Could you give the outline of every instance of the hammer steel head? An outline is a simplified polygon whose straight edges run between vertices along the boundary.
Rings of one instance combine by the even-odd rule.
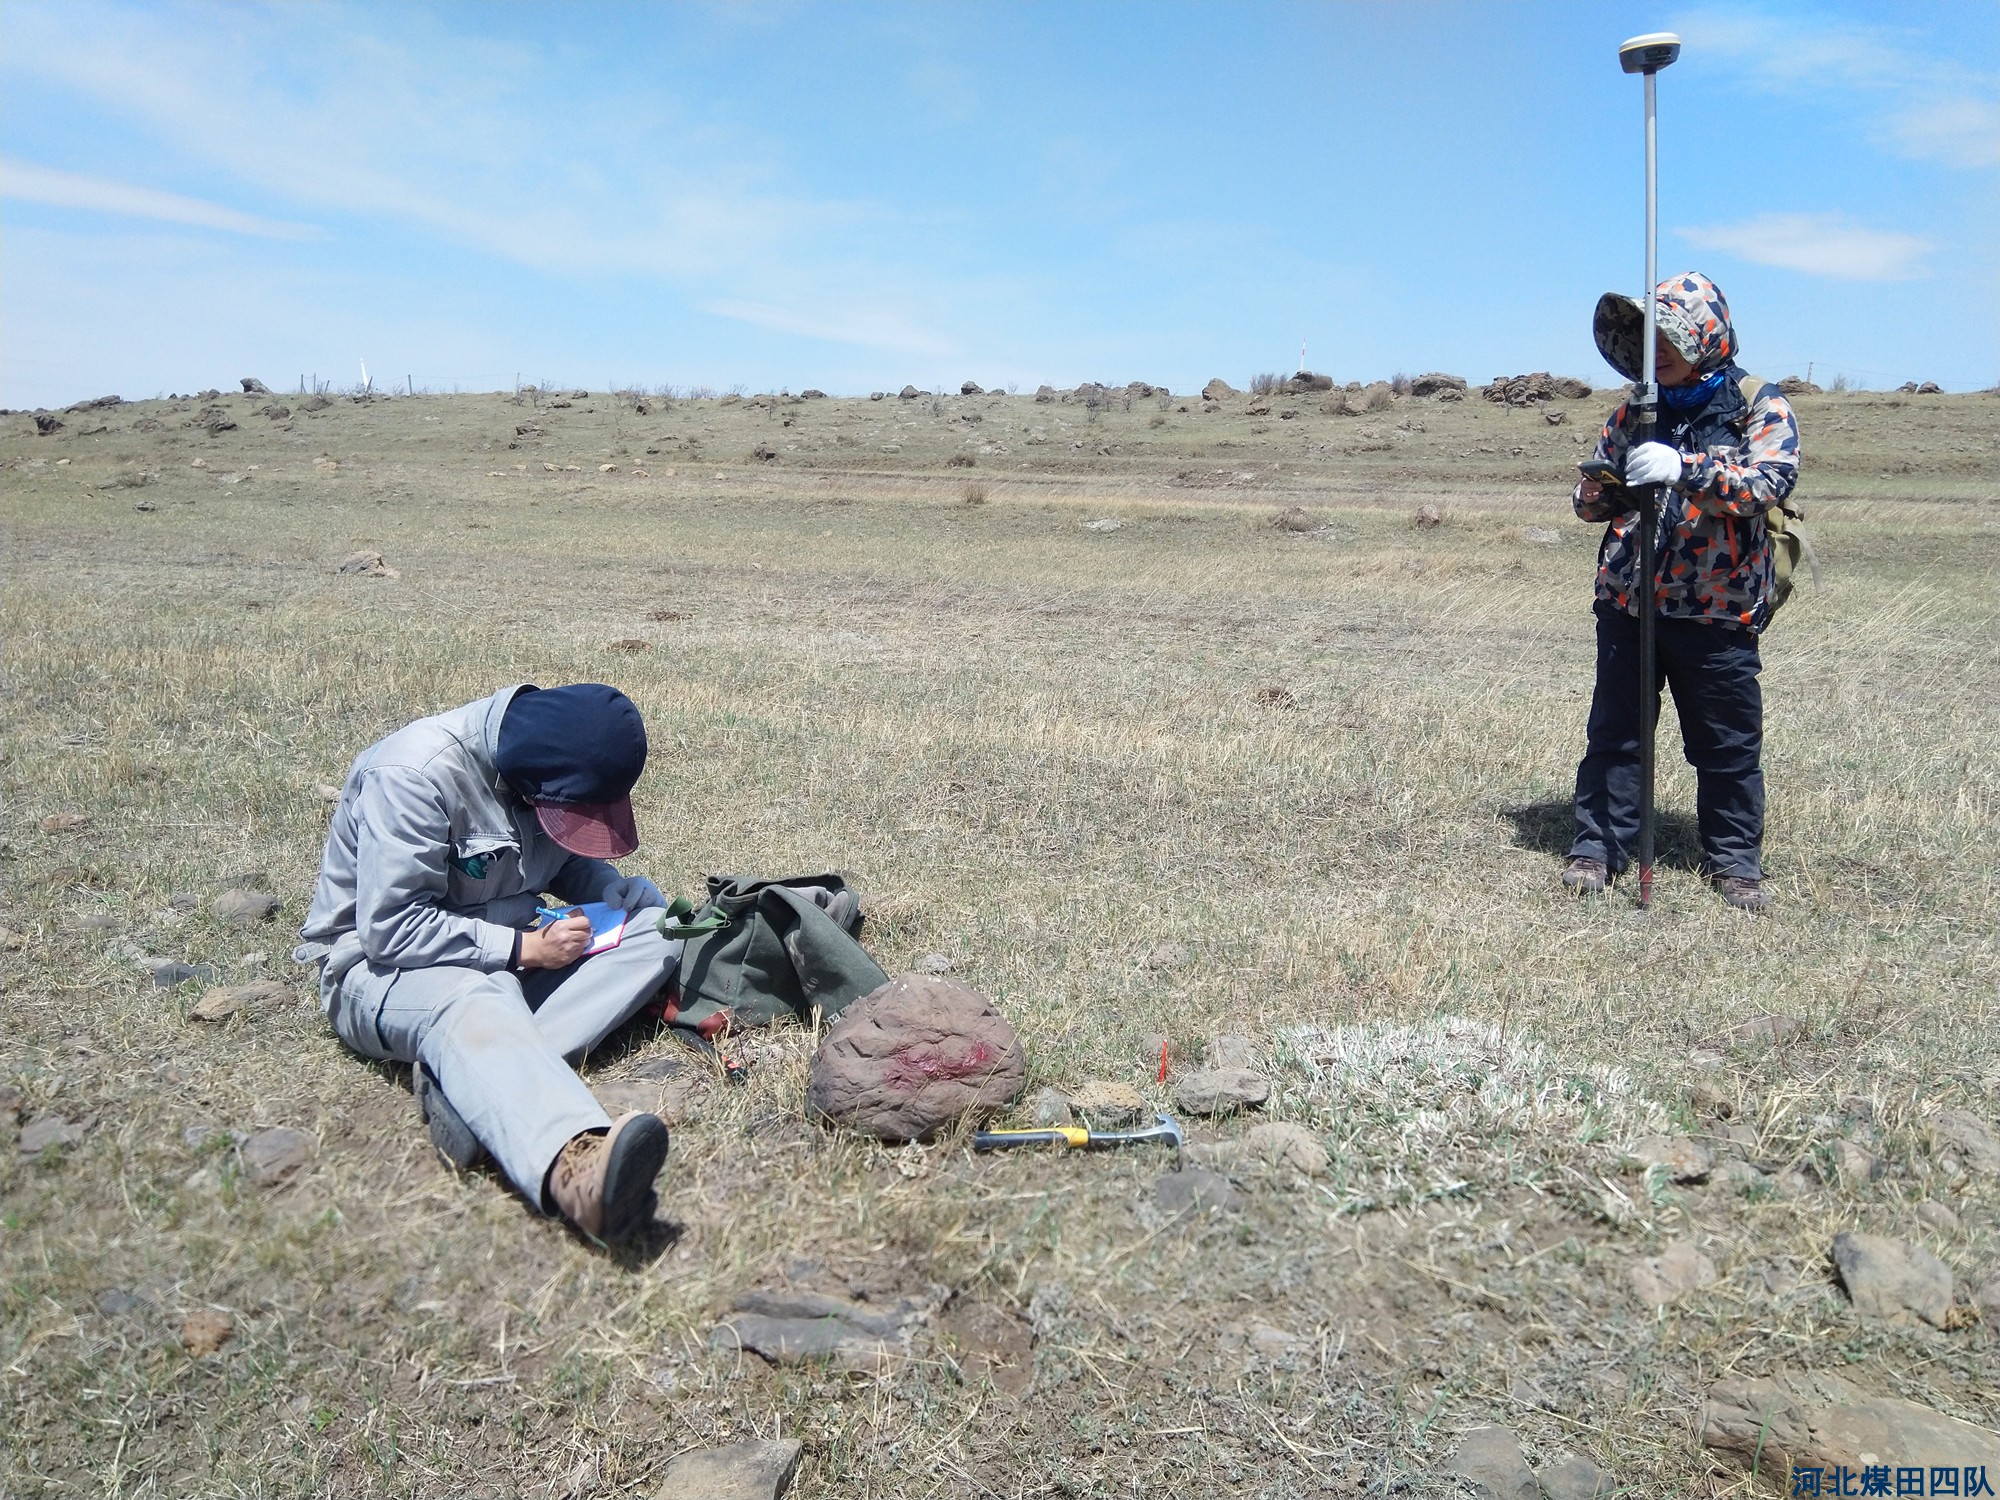
[[[1157,1114],[1155,1125],[1140,1131],[1132,1132],[1128,1138],[1135,1140],[1158,1140],[1169,1141],[1178,1151],[1185,1143],[1185,1134],[1178,1122],[1169,1115],[1163,1112]]]
[[[1663,32],[1637,36],[1622,43],[1618,53],[1622,70],[1628,74],[1656,72],[1672,64],[1680,54],[1682,42],[1675,33]]]

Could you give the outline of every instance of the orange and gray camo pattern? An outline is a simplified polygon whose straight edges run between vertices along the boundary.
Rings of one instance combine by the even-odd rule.
[[[1764,512],[1788,498],[1797,482],[1800,453],[1797,418],[1777,386],[1766,382],[1747,404],[1737,382],[1737,339],[1722,292],[1705,276],[1688,272],[1661,283],[1656,292],[1656,321],[1669,340],[1703,375],[1730,372],[1705,406],[1693,413],[1675,414],[1662,407],[1659,438],[1680,448],[1687,460],[1680,482],[1662,491],[1654,603],[1661,616],[1709,621],[1760,632],[1769,620],[1775,563]],[[1581,520],[1610,523],[1600,550],[1596,596],[1627,613],[1637,613],[1638,511],[1621,512],[1612,491],[1586,501],[1579,485],[1572,502]],[[1599,303],[1594,332],[1607,360],[1624,373],[1623,359],[1636,371],[1640,334],[1625,338],[1626,326],[1641,327],[1639,305],[1630,298],[1614,299],[1630,310],[1612,309],[1609,295]],[[1628,401],[1611,414],[1596,443],[1595,456],[1622,466],[1637,415]]]

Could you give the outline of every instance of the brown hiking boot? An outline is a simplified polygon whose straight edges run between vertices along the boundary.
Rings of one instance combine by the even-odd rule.
[[[1605,861],[1587,857],[1572,857],[1562,871],[1561,882],[1566,889],[1578,894],[1603,892],[1609,881],[1609,872]]]
[[[548,1172],[547,1192],[563,1216],[585,1234],[605,1242],[622,1237],[649,1211],[653,1201],[652,1184],[665,1162],[670,1139],[666,1125],[654,1115],[631,1111],[614,1122],[607,1133],[585,1132],[566,1143]]]
[[[1763,889],[1761,880],[1737,876],[1721,876],[1713,882],[1728,905],[1753,914],[1764,914],[1772,908],[1772,899]]]

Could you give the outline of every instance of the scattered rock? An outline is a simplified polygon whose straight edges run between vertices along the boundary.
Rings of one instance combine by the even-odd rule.
[[[779,455],[777,451],[765,444],[758,444],[752,449],[751,457],[755,460],[768,463],[777,461]]]
[[[317,1151],[317,1140],[306,1132],[286,1127],[275,1127],[254,1133],[242,1141],[240,1148],[247,1178],[254,1186],[269,1186],[279,1183],[311,1162]]]
[[[243,394],[260,394],[267,395],[271,394],[268,387],[260,380],[252,377],[244,377],[239,379]]]
[[[284,992],[283,984],[273,981],[260,981],[233,987],[208,989],[190,1010],[190,1019],[205,1022],[218,1022],[244,1009],[258,1006],[281,997]]]
[[[316,393],[308,397],[300,403],[300,410],[307,412],[315,412],[327,409],[333,405],[331,399],[322,394]]]
[[[1554,546],[1562,543],[1562,534],[1556,529],[1537,526],[1527,526],[1523,532],[1523,538],[1528,544],[1543,546]]]
[[[1941,1112],[1930,1120],[1931,1129],[1938,1139],[1957,1150],[1970,1168],[1981,1174],[2000,1175],[2000,1140],[1984,1120],[1970,1111],[1950,1110]]]
[[[902,400],[914,400],[925,394],[909,383],[898,392],[898,398]]]
[[[1513,1433],[1504,1427],[1490,1426],[1472,1429],[1463,1435],[1450,1461],[1450,1472],[1462,1480],[1479,1500],[1540,1500],[1540,1489]]]
[[[1691,1138],[1679,1136],[1652,1136],[1636,1141],[1623,1155],[1626,1167],[1646,1171],[1661,1167],[1669,1179],[1677,1183],[1699,1182],[1707,1178],[1713,1166],[1713,1157],[1707,1149]]]
[[[1287,710],[1296,709],[1298,700],[1291,690],[1282,685],[1268,684],[1258,688],[1252,698],[1259,706]]]
[[[1984,1282],[1973,1295],[1973,1302],[1989,1324],[2000,1324],[2000,1275],[1995,1275]]]
[[[1717,1279],[1717,1270],[1712,1260],[1696,1249],[1691,1241],[1681,1240],[1670,1245],[1657,1256],[1636,1260],[1630,1268],[1629,1277],[1633,1290],[1644,1305],[1657,1309],[1672,1305],[1693,1291],[1713,1285]]]
[[[1820,395],[1824,392],[1817,384],[1797,376],[1788,376],[1778,382],[1780,392],[1786,396],[1803,395]]]
[[[824,1360],[844,1370],[881,1371],[904,1361],[911,1355],[913,1329],[928,1319],[929,1305],[907,1297],[887,1304],[853,1302],[821,1294],[758,1290],[737,1298],[732,1315],[717,1325],[710,1338],[714,1348],[749,1350],[773,1363],[791,1365]]]
[[[652,642],[639,638],[622,638],[607,643],[604,650],[626,654],[637,654],[652,649]]]
[[[1909,381],[1896,388],[1898,393],[1909,394],[1942,394],[1942,388],[1939,383],[1932,381],[1925,381],[1921,382]]]
[[[1275,512],[1271,517],[1269,524],[1276,529],[1293,533],[1306,533],[1314,530],[1317,523],[1313,515],[1302,507],[1292,506]]]
[[[282,899],[270,893],[251,889],[231,889],[214,898],[213,909],[216,915],[225,921],[239,925],[271,920],[282,908]]]
[[[1186,1148],[1188,1157],[1194,1164],[1240,1177],[1270,1171],[1296,1173],[1308,1177],[1318,1177],[1328,1171],[1330,1156],[1313,1132],[1292,1122],[1263,1122],[1252,1127],[1240,1137],[1230,1140],[1194,1144]]]
[[[1134,1124],[1151,1114],[1150,1106],[1137,1089],[1130,1084],[1112,1081],[1092,1080],[1082,1084],[1072,1091],[1069,1100],[1074,1111],[1091,1125],[1098,1128],[1115,1128]]]
[[[594,1080],[589,1084],[591,1092],[605,1112],[615,1119],[628,1112],[635,1111],[657,1113],[662,1089],[659,1083],[633,1080]]]
[[[1193,955],[1188,946],[1182,943],[1169,941],[1155,945],[1146,952],[1143,962],[1147,969],[1160,972],[1177,970],[1185,967],[1192,961]]]
[[[678,1454],[669,1464],[657,1500],[780,1500],[797,1472],[802,1446],[800,1439],[751,1441]]]
[[[1435,529],[1443,524],[1444,514],[1440,507],[1430,502],[1420,506],[1414,514],[1413,523],[1418,529]]]
[[[1035,1095],[1030,1108],[1030,1116],[1035,1126],[1044,1128],[1070,1125],[1073,1121],[1073,1111],[1072,1102],[1068,1095],[1055,1088],[1044,1088]]]
[[[58,418],[51,414],[38,412],[33,415],[38,435],[50,435],[64,428],[65,424]]]
[[[96,487],[100,491],[147,487],[156,481],[157,475],[154,471],[133,469],[122,471],[100,482]]]
[[[1539,1479],[1543,1500],[1608,1500],[1616,1494],[1616,1487],[1611,1477],[1586,1458],[1576,1455],[1571,1455],[1542,1470]]]
[[[1917,1219],[1927,1227],[1939,1233],[1955,1235],[1962,1231],[1962,1224],[1958,1215],[1947,1205],[1927,1198],[1918,1204],[1915,1211]]]
[[[1721,1162],[1716,1170],[1717,1179],[1725,1186],[1746,1194],[1764,1187],[1768,1180],[1767,1174],[1757,1167],[1740,1159],[1730,1158]]]
[[[1848,1231],[1835,1235],[1830,1254],[1842,1284],[1858,1314],[1897,1324],[1908,1324],[1913,1316],[1940,1329],[1950,1326],[1954,1277],[1944,1262],[1923,1247],[1907,1246],[1884,1237]]]
[[[1204,1068],[1185,1074],[1176,1085],[1175,1096],[1182,1109],[1196,1115],[1217,1115],[1262,1105],[1269,1098],[1270,1084],[1264,1076],[1248,1068]]]
[[[1170,1214],[1181,1216],[1201,1210],[1232,1211],[1240,1207],[1240,1196],[1227,1177],[1219,1173],[1197,1167],[1186,1167],[1181,1170],[1164,1172],[1156,1181],[1155,1194],[1159,1206]]]
[[[1592,395],[1592,387],[1583,381],[1567,377],[1555,377],[1546,371],[1511,377],[1497,377],[1481,392],[1486,400],[1514,406],[1536,405],[1557,399],[1581,399]]]
[[[1738,1024],[1729,1031],[1729,1039],[1740,1045],[1754,1046],[1783,1044],[1802,1036],[1808,1028],[1801,1018],[1783,1015],[1759,1014]]]
[[[974,396],[984,394],[983,389],[974,381],[968,380],[962,383],[960,390],[960,396]]]
[[[1787,1469],[1920,1461],[1927,1465],[2000,1469],[2000,1435],[1899,1398],[1869,1395],[1836,1376],[1820,1374],[1785,1374],[1770,1378],[1725,1380],[1710,1389],[1701,1416],[1700,1439],[1705,1446],[1731,1456],[1747,1468],[1754,1462],[1767,1474],[1784,1474]]]
[[[826,393],[816,388],[807,388],[800,393],[800,400],[826,399]]]
[[[917,972],[932,975],[942,975],[948,973],[954,966],[953,960],[943,953],[933,952],[924,955],[917,960],[914,967]]]
[[[1203,1045],[1202,1058],[1205,1067],[1225,1069],[1255,1069],[1259,1063],[1259,1048],[1250,1037],[1234,1034],[1222,1034],[1208,1039]]]
[[[1011,1395],[1025,1395],[1034,1382],[1032,1331],[1027,1323],[1005,1310],[989,1303],[960,1298],[939,1318],[939,1328],[969,1384],[988,1379],[995,1389]]]
[[[234,1328],[233,1319],[229,1314],[212,1309],[197,1309],[185,1319],[181,1331],[181,1341],[188,1354],[197,1358],[216,1353],[233,1338]]]
[[[1210,380],[1203,388],[1201,394],[1204,400],[1216,402],[1226,401],[1242,394],[1219,377]]]
[[[979,1119],[1007,1105],[1025,1084],[1025,1056],[1013,1027],[977,992],[948,978],[903,974],[855,1002],[834,1021],[811,1064],[807,1113],[890,1141],[923,1140],[967,1117]]]
[[[25,1124],[20,1131],[18,1147],[22,1155],[37,1156],[50,1147],[67,1147],[79,1143],[87,1133],[93,1122],[87,1119],[73,1121],[57,1114],[43,1114]]]
[[[393,578],[400,577],[400,571],[389,566],[380,552],[364,550],[359,550],[350,554],[335,565],[334,571],[339,574],[358,576]]]
[[[1832,1150],[1833,1159],[1840,1181],[1850,1185],[1860,1185],[1883,1177],[1888,1167],[1885,1161],[1861,1145],[1849,1139],[1842,1138],[1835,1141]]]
[[[1083,529],[1098,533],[1110,533],[1121,529],[1123,523],[1115,518],[1099,518],[1083,522]]]
[[[71,812],[51,815],[42,819],[40,826],[44,833],[64,833],[78,831],[88,826],[90,820],[87,815]]]
[[[322,801],[330,804],[338,802],[342,795],[342,787],[331,783],[322,783],[314,785],[314,794]]]
[[[210,965],[170,961],[151,966],[152,979],[156,987],[167,989],[192,980],[211,985],[217,978],[216,970]]]
[[[1547,424],[1552,426],[1565,425],[1568,421],[1568,412],[1561,409],[1551,409],[1544,412],[1544,419]]]
[[[1409,394],[1416,397],[1437,397],[1449,392],[1455,397],[1462,396],[1469,386],[1464,378],[1439,372],[1430,372],[1413,378],[1409,384]]]

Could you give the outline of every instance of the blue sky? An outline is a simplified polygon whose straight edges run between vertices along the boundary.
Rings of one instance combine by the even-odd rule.
[[[1751,370],[1971,388],[2000,376],[2000,6],[1933,0],[1922,5],[1322,4],[200,4],[6,0],[0,18],[0,403],[13,407],[313,375],[482,390],[529,381],[867,389],[1145,379],[1181,388],[1295,367],[1302,336],[1310,366],[1348,380],[1441,368],[1477,380],[1539,368],[1613,382],[1589,341],[1589,310],[1603,289],[1637,290],[1643,271],[1640,85],[1615,65],[1625,36],[1671,27],[1688,49],[1662,80],[1661,270],[1706,269],[1730,295]]]

